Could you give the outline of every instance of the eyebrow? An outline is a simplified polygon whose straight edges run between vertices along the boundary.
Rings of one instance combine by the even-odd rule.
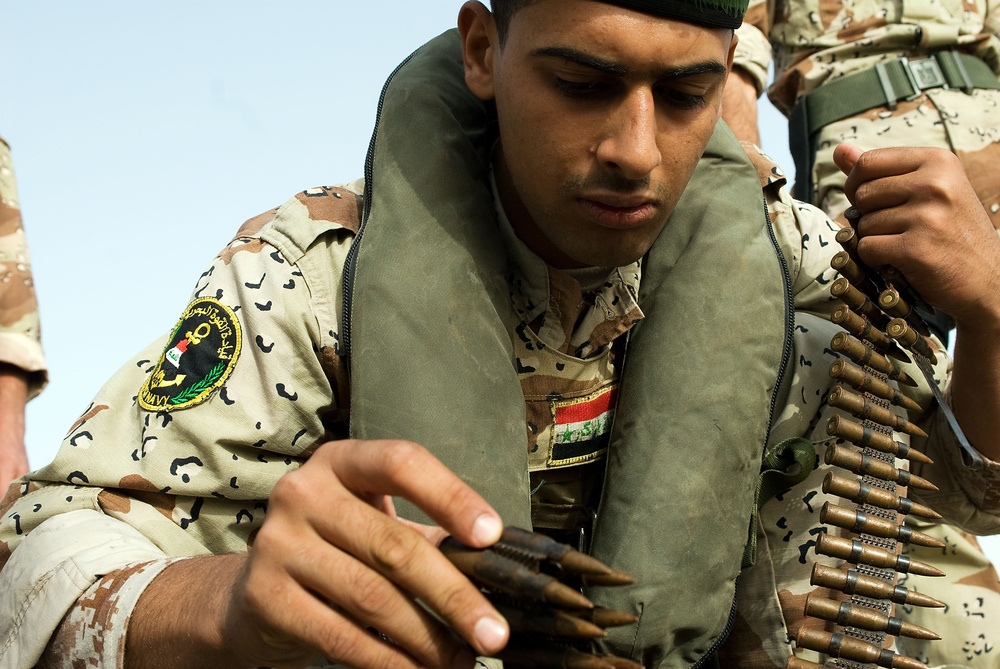
[[[560,58],[604,74],[621,77],[627,76],[630,72],[629,68],[619,63],[602,59],[592,55],[569,47],[557,46],[537,48],[531,52],[531,56]],[[718,61],[710,60],[683,66],[659,68],[653,72],[655,80],[676,79],[709,73],[714,74],[724,74],[726,70],[725,65]]]

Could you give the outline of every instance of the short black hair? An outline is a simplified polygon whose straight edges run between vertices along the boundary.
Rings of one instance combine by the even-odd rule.
[[[536,2],[538,0],[490,0],[491,10],[493,14],[499,41],[502,46],[505,42],[511,20],[516,12]]]

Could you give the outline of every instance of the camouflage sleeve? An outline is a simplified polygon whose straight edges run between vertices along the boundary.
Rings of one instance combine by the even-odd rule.
[[[130,361],[108,382],[70,430],[52,464],[32,474],[0,503],[0,591],[26,593],[3,600],[18,610],[0,613],[0,667],[8,657],[31,658],[20,663],[30,667],[72,607],[59,639],[74,638],[72,628],[93,615],[86,593],[99,579],[136,562],[206,554],[246,552],[263,520],[270,491],[281,476],[297,467],[323,442],[343,436],[346,413],[346,372],[338,350],[341,272],[355,227],[321,217],[338,215],[338,207],[358,208],[356,196],[347,190],[317,189],[304,192],[279,209],[249,222],[199,279],[190,303],[170,332]],[[80,534],[99,542],[92,547],[94,568],[81,572],[78,565],[82,549],[64,523],[70,517],[81,517]],[[111,589],[128,584],[131,599],[118,599],[120,610],[142,590],[120,573],[108,582]],[[115,544],[125,540],[145,543],[147,550],[138,556],[122,553]],[[50,551],[48,538],[64,548]],[[119,630],[121,620],[107,622]]]
[[[47,370],[41,346],[38,308],[31,271],[28,249],[20,213],[15,177],[8,145],[0,137],[0,363],[6,363],[22,369],[28,374],[29,398],[39,394],[47,381]]]
[[[982,470],[973,470],[965,466],[961,457],[958,442],[942,413],[938,411],[931,416],[927,432],[931,435],[925,442],[917,444],[917,448],[923,451],[934,461],[934,465],[912,464],[914,472],[932,481],[940,490],[936,492],[912,491],[912,497],[921,500],[943,515],[951,523],[973,534],[988,535],[1000,533],[1000,463],[986,459]]]
[[[57,632],[49,643],[36,667],[40,669],[75,669],[80,666],[105,667],[109,669],[123,669],[124,663],[126,632],[131,613],[145,588],[172,560],[165,559],[127,565],[104,576],[89,587],[65,616]]]
[[[163,552],[135,529],[92,510],[83,509],[52,518],[32,532],[30,542],[26,542],[10,557],[0,575],[0,589],[5,595],[0,601],[0,665],[7,667],[30,667],[36,664],[49,641],[49,637],[73,603],[100,577],[130,563],[163,558]]]
[[[1000,37],[1000,3],[994,2],[989,2],[987,5],[986,13],[984,17],[984,26],[986,30],[994,36]]]

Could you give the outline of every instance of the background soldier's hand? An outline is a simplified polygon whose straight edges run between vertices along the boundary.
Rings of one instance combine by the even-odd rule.
[[[493,654],[507,642],[508,626],[478,589],[439,552],[435,545],[449,533],[470,546],[486,547],[500,538],[502,522],[486,502],[422,447],[405,441],[344,441],[325,444],[298,470],[281,478],[270,496],[267,516],[247,556],[222,556],[182,561],[169,567],[145,592],[132,619],[141,614],[141,633],[129,626],[129,661],[167,641],[157,630],[155,610],[194,577],[207,589],[225,593],[213,607],[217,612],[205,633],[223,653],[201,653],[200,662],[165,664],[157,657],[135,666],[207,666],[229,654],[228,666],[307,666],[318,656],[357,667],[472,667],[476,653]],[[396,519],[389,496],[400,496],[416,504],[443,527],[431,528]],[[471,644],[471,651],[455,632]]]
[[[868,265],[875,267],[891,265],[902,271],[907,280],[927,302],[953,316],[960,327],[963,323],[982,322],[985,313],[1000,319],[1000,240],[957,157],[947,150],[927,148],[893,148],[864,151],[850,144],[841,144],[834,152],[835,163],[848,175],[844,193],[861,210],[859,254]]]

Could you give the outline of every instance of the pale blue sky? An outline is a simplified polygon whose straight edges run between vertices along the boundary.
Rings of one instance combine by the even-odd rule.
[[[125,360],[175,324],[200,273],[245,219],[274,207],[302,188],[347,181],[360,176],[381,84],[397,63],[425,40],[453,26],[460,0],[371,0],[365,3],[241,0],[157,3],[102,0],[4,1],[0,64],[0,133],[12,146],[41,311],[44,345],[52,376],[48,389],[29,405],[27,440],[32,467],[51,461],[65,432],[98,389]],[[767,106],[762,117],[763,147],[790,172],[783,118]]]

